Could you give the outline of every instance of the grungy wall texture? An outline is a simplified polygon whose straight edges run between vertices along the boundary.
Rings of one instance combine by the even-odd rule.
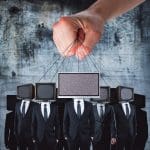
[[[147,1],[133,10],[119,17],[108,22],[105,26],[105,30],[102,39],[96,46],[92,54],[83,61],[79,61],[74,57],[65,59],[60,57],[52,40],[52,25],[60,16],[70,14],[87,8],[94,0],[0,0],[0,136],[0,150],[5,150],[3,137],[6,111],[6,94],[16,94],[16,86],[23,83],[34,83],[40,81],[51,82],[49,81],[57,82],[57,72],[101,72],[101,79],[100,84],[115,87],[119,85],[134,87],[135,92],[146,96],[146,108],[148,119],[150,118],[150,91],[149,93],[150,85],[150,43],[150,1]],[[150,139],[149,137],[145,150],[148,150],[150,146]],[[148,121],[150,125],[150,120]]]

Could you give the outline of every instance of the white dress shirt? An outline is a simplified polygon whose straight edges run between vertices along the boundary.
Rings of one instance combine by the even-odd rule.
[[[125,115],[126,115],[126,103],[128,105],[129,111],[129,115],[131,112],[131,108],[129,102],[123,102],[121,103],[122,107],[123,110]]]
[[[50,103],[48,102],[41,102],[41,111],[44,118],[44,106],[46,103],[47,112],[48,118],[50,114]]]
[[[30,101],[28,100],[22,100],[20,108],[21,114],[22,112],[23,103],[25,102],[25,115],[29,107],[30,103]]]
[[[84,110],[84,100],[82,99],[74,99],[74,108],[77,115],[77,109],[78,101],[80,101],[81,111],[81,116],[83,114]]]
[[[103,113],[105,113],[105,104],[102,104],[98,103],[97,106],[97,110],[100,117],[101,115],[101,109],[100,111],[101,105],[103,109]]]

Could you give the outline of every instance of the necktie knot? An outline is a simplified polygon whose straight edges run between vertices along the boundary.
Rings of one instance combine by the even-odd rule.
[[[47,108],[47,106],[48,105],[44,104],[44,108]]]

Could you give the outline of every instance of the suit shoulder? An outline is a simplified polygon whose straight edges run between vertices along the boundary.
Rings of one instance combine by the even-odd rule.
[[[72,101],[68,101],[70,102],[66,102],[65,105],[67,106],[72,104],[74,102]]]
[[[16,107],[19,107],[21,104],[21,100],[16,102]]]
[[[93,106],[92,105],[90,102],[86,101],[85,100],[85,104],[89,106]]]

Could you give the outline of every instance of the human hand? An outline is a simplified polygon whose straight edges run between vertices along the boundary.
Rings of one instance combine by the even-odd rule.
[[[116,144],[117,141],[116,138],[111,138],[111,143],[112,145]]]
[[[100,39],[103,32],[104,25],[104,21],[102,17],[98,14],[94,13],[91,11],[87,9],[87,10],[81,12],[70,16],[62,17],[61,16],[60,20],[53,25],[53,39],[55,43],[58,50],[62,56],[66,56],[67,57],[75,55],[80,60],[87,56],[92,50],[95,45],[99,40]]]

